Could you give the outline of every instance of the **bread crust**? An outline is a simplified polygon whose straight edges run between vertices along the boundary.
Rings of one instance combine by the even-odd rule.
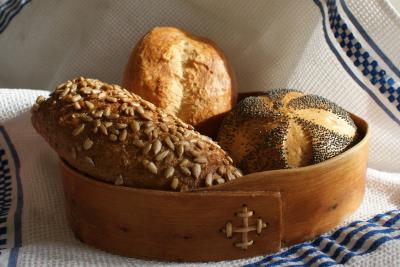
[[[40,96],[32,109],[32,123],[34,127],[69,165],[86,174],[96,179],[115,184],[141,188],[184,191],[220,183],[239,177],[241,173],[232,164],[231,158],[214,142],[209,138],[194,131],[192,126],[185,123],[171,114],[165,112],[159,108],[122,88],[117,85],[111,85],[92,79],[87,79],[80,77],[59,86],[48,99]],[[216,173],[221,167],[226,171],[222,174]]]
[[[192,35],[180,29],[169,27],[157,27],[146,34],[135,47],[126,66],[123,79],[123,86],[134,93],[175,115],[184,121],[194,126],[199,130],[210,135],[219,125],[223,116],[233,107],[237,99],[236,81],[233,70],[225,56],[215,43],[205,38]]]

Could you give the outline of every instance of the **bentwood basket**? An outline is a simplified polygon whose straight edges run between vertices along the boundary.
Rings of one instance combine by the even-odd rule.
[[[97,248],[117,254],[139,258],[175,261],[205,261],[234,259],[255,256],[277,251],[283,246],[310,239],[335,227],[358,208],[364,196],[368,148],[370,135],[367,123],[356,115],[351,115],[359,130],[360,139],[357,144],[345,152],[327,161],[315,165],[299,168],[252,173],[234,181],[193,192],[182,193],[131,188],[111,185],[86,176],[70,167],[61,159],[61,164],[66,202],[66,211],[70,226],[77,237],[84,242]]]

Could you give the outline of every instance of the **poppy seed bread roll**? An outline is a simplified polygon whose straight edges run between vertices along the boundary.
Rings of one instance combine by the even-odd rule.
[[[211,41],[205,38],[195,36],[180,29],[169,27],[156,27],[149,32],[141,39],[132,52],[124,72],[123,84],[125,88],[180,118],[185,122],[191,124],[198,130],[209,135],[215,135],[217,129],[221,122],[223,115],[230,111],[236,102],[237,97],[236,84],[232,67],[221,50]]]
[[[356,126],[347,112],[336,104],[322,97],[315,95],[305,94],[301,91],[285,89],[275,89],[258,95],[246,98],[239,103],[224,120],[218,135],[218,140],[222,148],[226,150],[245,173],[270,170],[305,166],[321,162],[336,156],[350,147],[356,139]]]
[[[226,182],[242,175],[232,164],[232,160],[215,142],[193,130],[193,127],[183,122],[173,115],[167,113],[128,91],[116,85],[111,85],[92,79],[79,78],[60,85],[49,98],[39,97],[32,109],[32,122],[34,127],[69,165],[86,174],[97,179],[114,184],[142,188],[183,191]]]

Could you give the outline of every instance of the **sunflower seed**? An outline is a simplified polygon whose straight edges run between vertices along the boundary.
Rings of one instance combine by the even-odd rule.
[[[119,100],[117,98],[110,96],[108,96],[104,99],[106,99],[106,101],[113,103],[115,103]]]
[[[155,155],[159,153],[162,147],[162,145],[161,141],[157,139],[157,140],[154,141],[152,147],[153,152]]]
[[[99,94],[101,91],[102,90],[96,89],[92,89],[91,93],[94,94]]]
[[[178,178],[173,178],[171,182],[171,188],[175,190],[178,188],[179,182]]]
[[[130,108],[125,109],[125,114],[127,115],[134,116],[134,109],[132,107],[128,107]]]
[[[118,186],[125,184],[124,183],[124,181],[122,175],[119,175],[115,181],[114,184]]]
[[[212,186],[213,180],[213,175],[212,173],[208,173],[205,179],[205,182],[206,186]]]
[[[202,149],[206,148],[205,147],[204,143],[202,143],[198,141],[196,144],[198,148]]]
[[[233,163],[233,159],[229,156],[227,154],[226,158],[228,159],[229,163],[233,164],[231,163]]]
[[[226,174],[228,181],[234,180],[236,177],[229,171],[228,170]]]
[[[183,159],[179,164],[179,166],[185,166],[189,165],[190,161],[187,159]]]
[[[36,104],[40,104],[46,100],[47,99],[43,96],[42,95],[38,96],[36,100]]]
[[[143,152],[143,156],[144,155],[148,154],[152,147],[152,145],[153,144],[149,143],[143,148],[142,154]]]
[[[89,110],[92,110],[96,107],[95,106],[92,102],[88,101],[86,101],[84,102],[86,106]]]
[[[208,159],[206,157],[202,156],[199,156],[195,158],[194,159],[193,161],[197,163],[205,164],[208,163]]]
[[[107,136],[108,135],[108,131],[104,124],[101,124],[99,127],[101,132],[105,135]]]
[[[76,84],[72,84],[70,88],[70,92],[73,93],[75,93],[77,89],[77,85]]]
[[[120,107],[120,110],[123,111],[128,107],[127,103],[123,103]]]
[[[220,184],[225,183],[225,180],[223,178],[219,178],[215,180],[218,182],[216,183]]]
[[[149,128],[153,126],[153,122],[152,121],[148,121],[148,122],[143,123],[143,125],[145,128]]]
[[[164,177],[167,179],[171,177],[172,177],[172,176],[174,173],[175,169],[173,167],[169,166],[164,172]]]
[[[110,106],[107,106],[104,110],[104,115],[105,117],[109,117],[111,113],[111,109]]]
[[[82,124],[80,125],[76,128],[73,130],[72,135],[75,136],[79,135],[84,129],[85,128],[85,124]]]
[[[136,132],[140,131],[140,125],[137,121],[133,121],[130,123],[130,127],[132,131]]]
[[[116,141],[118,139],[117,135],[113,134],[111,134],[110,133],[109,138],[111,141]]]
[[[92,158],[91,158],[87,156],[85,158],[84,156],[84,161],[88,164],[94,167],[95,165],[95,164]]]
[[[97,133],[99,128],[98,127],[94,127],[96,128],[93,128],[93,133],[97,134],[95,133]]]
[[[93,146],[93,142],[90,138],[86,138],[83,144],[83,148],[84,150],[88,150]]]
[[[181,133],[177,132],[174,134],[181,140],[185,139],[184,138],[184,137]]]
[[[146,129],[143,131],[146,135],[147,135],[151,134],[154,129],[154,127],[150,127]]]
[[[125,141],[127,137],[127,130],[125,129],[123,129],[119,136],[119,141]]]
[[[188,149],[186,152],[194,158],[201,156],[200,152],[196,151],[193,149]]]
[[[172,134],[171,133],[170,137],[173,142],[177,142],[176,143],[180,141],[180,139],[176,136]]]
[[[95,111],[94,116],[96,118],[101,118],[103,115],[104,111],[102,110],[100,110],[96,112]]]
[[[187,176],[191,176],[191,172],[189,168],[182,166],[180,166],[180,170],[183,174]]]
[[[155,138],[155,139],[159,137],[159,131],[157,128],[153,130],[152,135],[153,133],[153,138]]]
[[[195,179],[196,178],[197,180],[197,177],[198,179],[201,173],[201,165],[199,164],[194,164],[192,167],[192,173]]]
[[[123,97],[121,98],[122,102],[127,103],[131,101],[128,97]]]
[[[117,129],[123,129],[127,128],[128,125],[124,123],[117,123],[116,125]]]
[[[81,108],[81,104],[80,106],[79,102],[75,102],[74,105],[74,109],[76,110],[80,110]]]
[[[60,93],[60,98],[63,98],[64,97],[70,92],[70,88],[65,88],[61,94]]]
[[[219,166],[217,170],[217,173],[221,175],[224,175],[226,173],[226,169],[225,166]]]
[[[146,167],[151,173],[156,174],[157,174],[158,171],[156,166],[153,162],[149,161],[147,165],[146,166]]]
[[[144,110],[143,107],[141,107],[140,105],[136,107],[136,111],[140,114],[144,114]]]
[[[107,121],[103,123],[106,128],[108,128],[112,126],[113,124],[113,122],[108,121],[107,123]]]
[[[238,178],[244,175],[237,169],[236,168],[233,172],[236,177]]]
[[[114,119],[116,119],[120,117],[120,115],[118,114],[114,114],[116,113],[109,115],[109,118]]]
[[[177,130],[178,132],[182,133],[182,134],[186,132],[187,131],[183,128],[182,127],[178,127]]]
[[[83,121],[88,122],[92,122],[93,120],[94,119],[86,114],[81,114],[80,116]]]
[[[133,145],[135,145],[137,147],[142,148],[146,145],[145,144],[142,140],[134,140],[132,141]]]
[[[184,151],[184,146],[183,144],[179,144],[178,146],[177,144],[176,153],[177,157],[179,158],[183,155]]]
[[[143,166],[144,166],[146,169],[149,162],[149,160],[145,159],[142,161]]]
[[[119,135],[120,133],[121,132],[117,129],[112,129],[114,128],[110,129],[110,132],[116,135]]]
[[[173,143],[169,137],[167,136],[164,140],[165,144],[172,150],[175,150],[175,147]]]
[[[150,114],[146,113],[139,113],[143,119],[151,121],[152,120],[152,116],[151,118]]]
[[[84,87],[79,90],[79,91],[87,95],[91,94],[92,92],[92,88],[88,87]]]
[[[170,153],[168,152],[170,151],[166,150],[160,153],[155,157],[155,161],[161,161]]]
[[[98,98],[101,99],[103,99],[108,95],[104,92],[100,92],[102,93],[98,94]]]
[[[165,125],[167,124],[161,123],[159,126],[162,131],[167,132],[168,132],[168,127]]]
[[[78,94],[71,97],[71,102],[75,103],[76,102],[80,100],[82,98],[81,95]]]

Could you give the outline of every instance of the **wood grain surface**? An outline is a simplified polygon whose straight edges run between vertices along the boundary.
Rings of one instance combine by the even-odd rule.
[[[310,239],[335,227],[358,208],[364,196],[366,172],[370,134],[367,123],[356,116],[352,115],[360,131],[360,140],[356,145],[340,155],[322,163],[302,168],[254,173],[224,184],[186,193],[139,189],[117,186],[98,181],[76,171],[61,161],[61,169],[63,177],[66,200],[66,211],[69,222],[76,236],[84,242],[100,249],[122,255],[141,258],[174,261],[205,261],[235,259],[260,255],[279,250],[282,243],[291,244]],[[234,245],[244,241],[241,231],[255,225],[259,217],[267,225],[259,235],[253,230],[247,233],[246,239],[255,242],[244,250]],[[244,205],[253,213],[246,224],[239,215]],[[223,231],[229,221],[239,233],[233,233],[229,240]]]

